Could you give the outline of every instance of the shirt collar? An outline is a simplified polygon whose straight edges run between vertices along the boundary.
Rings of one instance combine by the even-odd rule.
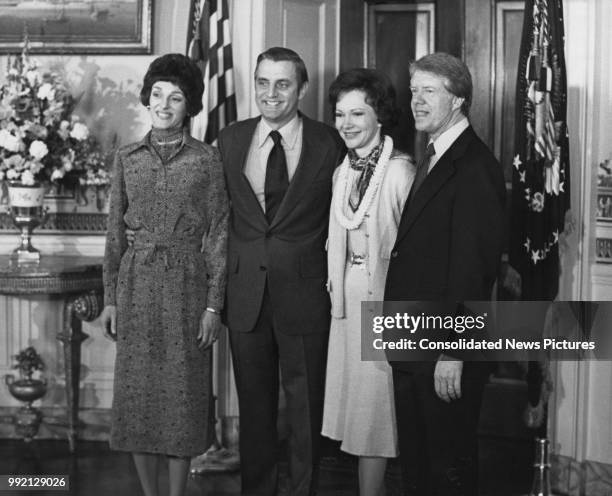
[[[438,158],[442,156],[451,146],[464,130],[469,127],[469,122],[466,116],[444,132],[433,142],[435,151],[435,157]]]
[[[302,124],[302,120],[297,113],[292,119],[283,126],[277,130],[281,135],[283,143],[283,147],[286,149],[291,150],[295,147]],[[257,136],[258,141],[256,147],[261,148],[269,137],[270,132],[273,130],[265,120],[261,118],[258,125]]]

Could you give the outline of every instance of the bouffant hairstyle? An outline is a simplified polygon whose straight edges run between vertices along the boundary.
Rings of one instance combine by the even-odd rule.
[[[272,47],[261,53],[257,58],[255,72],[254,76],[257,77],[257,69],[263,60],[270,60],[275,62],[284,61],[292,62],[295,68],[298,85],[298,90],[301,90],[304,84],[308,82],[308,73],[304,62],[296,52],[290,49],[283,47]]]
[[[179,87],[185,96],[187,113],[190,118],[196,115],[203,109],[202,98],[204,90],[203,74],[197,64],[188,57],[184,55],[176,53],[161,56],[157,58],[151,63],[143,80],[143,85],[140,94],[140,101],[144,106],[148,106],[152,87],[157,81],[167,81]]]
[[[451,94],[464,99],[461,109],[462,113],[467,117],[471,106],[473,89],[471,74],[465,63],[459,59],[447,53],[441,52],[436,52],[425,56],[411,63],[410,68],[411,77],[417,70],[425,72],[431,73],[445,79],[445,87]]]
[[[355,90],[362,91],[365,95],[365,100],[375,111],[379,122],[381,123],[383,131],[387,131],[392,128],[397,124],[399,113],[396,103],[396,93],[391,81],[387,75],[377,70],[364,68],[354,68],[339,74],[332,83],[329,89],[329,101],[333,115],[335,113],[336,105],[339,98],[345,93]]]

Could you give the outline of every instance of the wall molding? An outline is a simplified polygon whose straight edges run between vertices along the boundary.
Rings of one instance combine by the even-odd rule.
[[[75,233],[84,232],[104,234],[106,232],[107,220],[107,214],[103,213],[61,213],[48,213],[48,217],[43,225],[36,228],[35,232],[42,233],[54,233],[58,232],[67,233]],[[0,213],[0,231],[16,232],[18,231],[8,213]]]

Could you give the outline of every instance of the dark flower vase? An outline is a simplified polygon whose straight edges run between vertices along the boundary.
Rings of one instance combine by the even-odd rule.
[[[42,415],[40,411],[32,406],[33,402],[41,398],[46,394],[47,386],[46,381],[42,380],[33,379],[29,377],[16,380],[13,375],[5,375],[5,381],[12,396],[18,400],[26,403],[26,406],[19,409],[15,417],[16,429],[17,434],[24,438],[26,442],[31,441],[37,434],[42,419]]]

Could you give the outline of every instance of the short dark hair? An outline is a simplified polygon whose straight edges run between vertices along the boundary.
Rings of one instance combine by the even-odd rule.
[[[171,53],[156,58],[150,65],[143,79],[143,85],[140,94],[140,101],[144,106],[148,106],[152,87],[157,81],[167,81],[179,87],[185,96],[187,112],[188,116],[192,117],[198,114],[203,108],[202,97],[204,90],[204,84],[202,72],[196,63],[186,56],[178,53]]]
[[[384,73],[374,69],[360,68],[354,68],[339,74],[332,83],[329,89],[328,95],[332,113],[335,112],[336,104],[341,95],[354,90],[362,91],[365,95],[365,101],[375,110],[378,120],[381,124],[384,132],[388,130],[397,124],[399,113],[396,103],[396,93],[392,83],[388,76]]]
[[[288,61],[293,63],[295,68],[298,85],[298,90],[302,88],[304,84],[308,82],[308,73],[304,62],[296,52],[290,49],[283,47],[272,47],[261,53],[257,58],[254,77],[256,77],[259,64],[264,60],[271,60],[275,62],[284,61]]]
[[[454,95],[464,99],[461,109],[464,115],[468,117],[472,99],[473,88],[471,75],[469,70],[465,63],[458,58],[443,52],[438,52],[426,55],[410,64],[410,71],[411,77],[417,70],[431,73],[446,79],[447,83],[445,85],[447,90]]]

